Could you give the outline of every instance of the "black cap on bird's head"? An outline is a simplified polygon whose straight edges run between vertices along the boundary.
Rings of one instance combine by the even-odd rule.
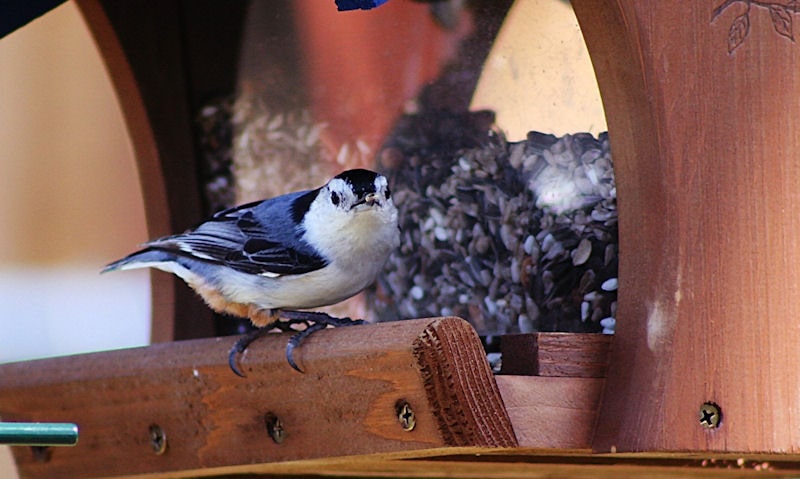
[[[367,194],[376,192],[376,179],[379,175],[378,173],[364,169],[352,169],[343,172],[334,177],[345,181],[350,185],[354,192],[359,197],[363,197]]]

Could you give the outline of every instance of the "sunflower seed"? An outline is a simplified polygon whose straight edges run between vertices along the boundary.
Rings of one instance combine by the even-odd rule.
[[[573,266],[579,266],[585,263],[589,258],[591,254],[592,250],[592,246],[591,241],[587,238],[583,238],[578,245],[576,249],[571,252],[572,262]]]
[[[618,282],[617,278],[610,278],[602,283],[601,288],[604,291],[616,291],[618,286]]]

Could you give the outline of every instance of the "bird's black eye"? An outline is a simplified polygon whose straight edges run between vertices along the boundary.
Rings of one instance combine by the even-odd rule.
[[[389,187],[387,186],[385,190],[385,199],[389,199],[389,198],[391,194]]]
[[[335,192],[331,192],[331,202],[332,202],[334,206],[338,206],[340,202],[340,198],[339,194]]]

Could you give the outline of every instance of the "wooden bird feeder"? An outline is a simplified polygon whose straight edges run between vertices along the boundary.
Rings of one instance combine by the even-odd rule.
[[[800,174],[800,104],[794,96],[800,84],[800,47],[794,42],[793,25],[800,7],[792,1],[698,0],[572,0],[591,55],[602,96],[613,151],[618,195],[620,256],[617,331],[609,352],[609,337],[554,333],[505,337],[505,353],[514,374],[492,375],[473,327],[456,318],[435,318],[319,332],[296,353],[305,375],[287,368],[283,355],[284,335],[261,339],[242,358],[246,379],[231,374],[225,361],[231,338],[165,342],[144,348],[0,365],[0,415],[4,421],[76,422],[82,430],[78,447],[41,451],[13,448],[22,477],[184,477],[242,474],[322,474],[388,476],[561,476],[659,473],[680,475],[743,474],[742,469],[768,469],[800,474]],[[190,222],[199,212],[188,113],[189,69],[204,74],[176,31],[178,2],[139,3],[79,0],[119,92],[140,167],[151,234],[167,233]],[[154,276],[155,338],[162,341],[208,334],[207,311],[166,276]],[[223,31],[214,41],[223,49],[231,36]]]

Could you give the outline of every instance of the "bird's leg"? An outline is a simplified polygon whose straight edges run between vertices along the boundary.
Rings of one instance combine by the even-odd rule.
[[[297,331],[293,326],[304,325],[305,329],[292,336],[287,344],[286,353],[287,362],[297,371],[303,372],[293,359],[293,350],[300,345],[302,341],[315,332],[330,326],[335,327],[340,327],[364,324],[364,320],[354,320],[348,317],[340,318],[328,315],[327,313],[306,311],[284,310],[274,310],[269,313],[282,318],[271,322],[263,327],[253,330],[239,338],[229,353],[229,365],[234,373],[241,377],[245,377],[236,364],[238,355],[244,352],[251,343],[272,330],[277,329],[282,332]]]

